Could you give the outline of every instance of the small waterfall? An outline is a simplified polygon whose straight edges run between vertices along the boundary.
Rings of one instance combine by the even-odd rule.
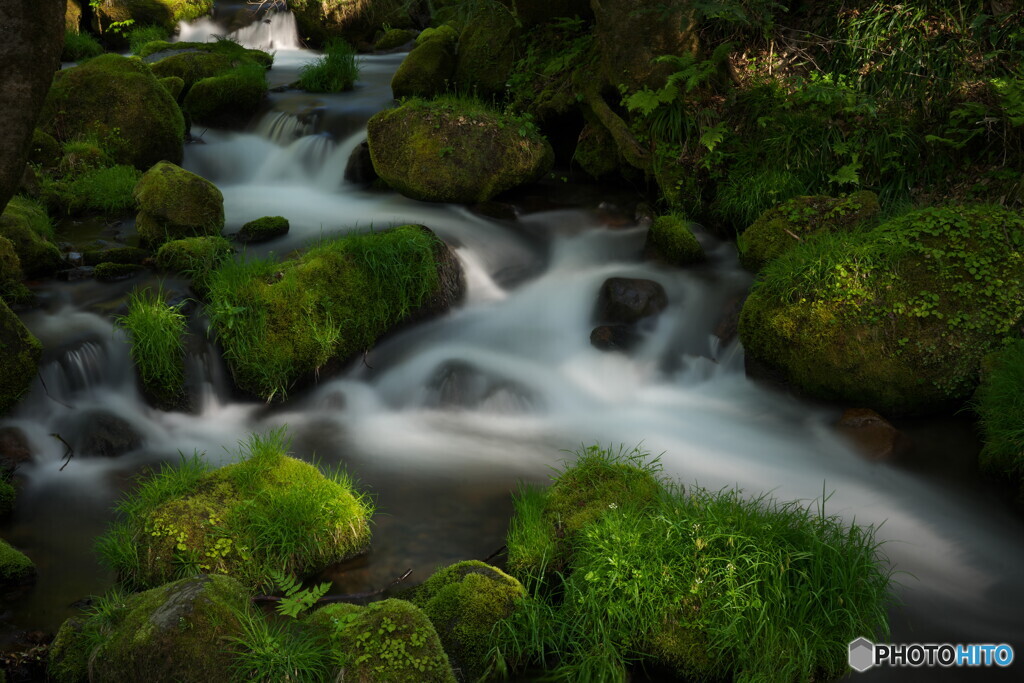
[[[40,368],[40,374],[50,395],[59,400],[71,400],[75,394],[89,391],[105,382],[110,363],[106,349],[97,341],[90,340],[69,348],[57,359]]]
[[[313,134],[316,129],[318,117],[315,112],[308,114],[299,114],[283,111],[274,111],[265,115],[257,125],[255,133],[278,144],[287,145],[299,138]]]
[[[275,11],[258,18],[249,26],[227,33],[226,37],[249,48],[267,51],[282,50],[295,50],[300,48],[296,21],[292,13]],[[177,40],[181,42],[210,42],[225,36],[225,28],[211,17],[203,17],[191,23],[183,21],[179,23]]]
[[[291,181],[305,184],[320,169],[324,167],[325,163],[332,155],[335,145],[327,134],[317,134],[299,138],[286,147],[280,148],[266,160],[255,175],[254,182],[279,181]]]

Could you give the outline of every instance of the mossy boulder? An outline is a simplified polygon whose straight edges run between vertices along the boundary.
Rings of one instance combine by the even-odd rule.
[[[148,67],[140,61],[113,54],[104,54],[76,67],[57,72],[40,118],[44,130],[63,142],[92,136],[98,139],[117,163],[132,165],[143,171],[163,159],[178,163],[182,158],[185,127],[183,115],[174,99]]]
[[[157,245],[166,241],[195,236],[219,235],[224,225],[223,195],[213,183],[170,162],[162,162],[155,165],[144,174],[132,193],[139,205],[137,228],[139,234],[148,244]]]
[[[1024,222],[1019,213],[995,206],[961,206],[922,209],[888,221],[870,231],[816,234],[767,264],[742,310],[738,329],[749,361],[772,371],[804,394],[870,408],[887,415],[930,413],[959,406],[977,387],[982,357],[1017,335],[1024,315]]]
[[[82,18],[82,9],[79,0],[67,0],[65,15],[65,27],[67,32],[78,34],[80,30]]]
[[[42,349],[40,342],[33,336],[3,300],[0,300],[0,348],[4,349],[0,356],[0,414],[4,414],[17,403],[36,376]]]
[[[458,34],[446,25],[438,29],[427,29],[421,36],[413,50],[407,55],[393,77],[391,83],[392,91],[395,98],[411,97],[415,96],[429,98],[433,97],[446,91],[454,79]]]
[[[414,99],[397,108],[376,114],[368,123],[368,141],[375,171],[383,180],[406,196],[426,201],[459,202],[484,202],[505,191],[540,178],[549,170],[553,162],[553,152],[549,143],[530,126],[482,106],[468,107],[458,100],[449,103],[444,100],[429,101]]]
[[[877,196],[871,191],[862,191],[836,198],[825,196],[804,196],[789,200],[765,212],[739,236],[737,242],[740,252],[741,263],[748,269],[755,272],[766,264],[811,235],[821,231],[832,231],[851,230],[876,216],[880,209]]]
[[[267,69],[272,67],[274,59],[273,55],[264,51],[246,47],[232,41],[224,40],[204,43],[194,42],[171,42],[164,40],[156,40],[145,43],[137,49],[137,56],[145,62],[150,64],[154,64],[174,56],[189,53],[217,54],[230,58],[230,67],[252,62],[256,63]]]
[[[393,28],[388,30],[378,38],[374,46],[374,50],[383,51],[392,50],[403,46],[413,41],[416,37],[416,33],[410,29]]]
[[[5,237],[0,237],[0,298],[13,306],[32,296],[22,282],[23,276],[19,258],[12,242]]]
[[[606,128],[598,123],[587,123],[580,133],[573,156],[573,161],[590,176],[596,179],[606,176],[616,171],[623,162],[614,140]]]
[[[170,31],[176,30],[179,21],[189,21],[209,13],[213,7],[213,0],[101,0],[93,9],[93,28],[99,33],[108,33],[107,28],[114,22],[132,21],[134,26],[159,25]]]
[[[134,264],[117,263],[109,262],[103,262],[96,265],[93,270],[93,276],[99,282],[116,282],[130,279],[144,270],[142,266]]]
[[[375,0],[371,2],[340,2],[336,0],[287,0],[287,6],[294,14],[301,37],[313,47],[320,47],[333,38],[342,38],[354,46],[368,48],[372,46],[374,37],[384,25],[394,28],[412,28],[413,22],[409,12],[415,10],[415,3],[409,3],[404,0]]]
[[[203,79],[220,75],[230,70],[235,64],[231,56],[222,53],[190,50],[171,55],[150,64],[153,73],[159,78],[177,77],[183,80],[183,91],[186,95],[194,84]]]
[[[326,634],[333,649],[345,664],[336,675],[337,680],[370,681],[387,681],[391,683],[456,683],[446,654],[430,619],[412,603],[397,599],[387,599],[365,607],[349,604],[329,605],[318,610],[306,619],[308,625]]]
[[[174,76],[160,78],[159,81],[161,84],[176,100],[180,100],[185,84],[184,80],[181,77]]]
[[[7,476],[0,473],[0,519],[7,517],[13,511],[16,499],[16,491],[13,485],[5,477]]]
[[[477,13],[467,22],[460,35],[455,73],[455,77],[460,89],[471,91],[487,96],[503,93],[517,57],[517,45],[520,29],[514,16],[506,10],[496,9]]]
[[[62,155],[61,147],[54,137],[36,127],[33,133],[32,145],[30,152],[29,162],[40,166],[44,168],[52,168],[57,166]]]
[[[207,280],[211,272],[231,257],[234,252],[232,245],[227,239],[219,236],[201,236],[169,241],[163,244],[156,253],[155,261],[158,268],[188,276],[192,279],[194,288],[201,293],[205,293]]]
[[[82,255],[82,264],[88,266],[94,266],[106,262],[113,263],[142,265],[145,260],[150,256],[150,252],[144,249],[133,247],[114,247],[109,249],[85,251]]]
[[[34,201],[23,196],[15,196],[10,201],[0,217],[0,237],[8,239],[18,257],[21,269],[26,277],[38,277],[51,275],[64,264],[60,251],[50,240],[53,236],[52,224],[44,208]]]
[[[1024,490],[1024,340],[1018,339],[987,357],[984,362],[982,378],[973,406],[978,416],[983,436],[983,447],[979,459],[982,468],[996,475],[1009,477]]]
[[[238,616],[248,608],[248,592],[236,581],[226,576],[199,576],[180,580],[127,597],[115,596],[103,599],[108,605],[102,614],[67,620],[61,627],[51,647],[48,671],[51,678],[61,683],[141,681],[203,681],[226,680],[230,675],[233,658],[230,643],[243,632]]]
[[[444,242],[423,226],[403,225],[384,232],[351,235],[320,244],[298,257],[280,264],[270,260],[251,260],[242,265],[229,263],[211,275],[208,311],[237,386],[265,399],[282,398],[297,382],[308,381],[338,368],[341,362],[370,349],[378,338],[396,326],[428,314],[444,311],[461,296],[464,283],[458,260]]]
[[[527,593],[519,581],[496,568],[479,561],[464,561],[440,570],[413,592],[410,600],[424,611],[436,628],[454,669],[460,672],[462,681],[480,681],[488,670],[489,637],[497,622],[510,616]]]
[[[186,572],[230,575],[247,586],[266,589],[273,585],[275,571],[303,577],[366,551],[370,538],[369,517],[373,509],[342,472],[323,474],[317,467],[287,455],[288,444],[280,430],[265,436],[253,436],[242,448],[239,462],[211,471],[199,455],[142,481],[139,489],[120,507],[121,517],[98,544],[100,555],[117,573],[119,581],[133,588],[145,588],[159,585]]]
[[[244,124],[259,110],[268,90],[264,68],[256,63],[239,66],[222,75],[205,78],[195,83],[184,97],[183,106],[190,116],[193,122],[213,126],[232,126]]]
[[[670,214],[656,217],[649,230],[647,238],[647,246],[665,260],[675,265],[687,265],[703,261],[705,257],[703,249],[684,218],[674,214]]]
[[[280,216],[266,216],[244,224],[235,238],[244,243],[268,241],[286,235],[290,228],[289,220]]]
[[[0,588],[7,588],[22,584],[33,579],[36,572],[35,567],[31,560],[4,540],[0,538]]]

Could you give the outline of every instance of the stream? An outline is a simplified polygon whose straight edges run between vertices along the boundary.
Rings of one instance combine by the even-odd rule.
[[[382,586],[410,567],[421,582],[438,566],[464,559],[483,559],[501,546],[512,509],[510,494],[520,481],[541,482],[580,445],[638,446],[660,456],[668,476],[711,489],[733,487],[817,506],[827,493],[826,512],[863,525],[881,525],[878,536],[895,567],[899,604],[891,609],[892,642],[1010,643],[1024,657],[1024,526],[1005,493],[980,477],[973,463],[977,447],[966,419],[907,423],[917,451],[905,463],[868,462],[854,452],[831,429],[841,410],[804,401],[746,378],[740,344],[722,344],[713,331],[753,282],[738,264],[734,245],[699,234],[710,259],[703,265],[679,270],[641,259],[647,226],[634,221],[635,190],[548,180],[502,198],[517,215],[497,219],[465,206],[421,203],[390,192],[363,189],[344,180],[345,163],[364,137],[367,118],[392,103],[389,81],[404,54],[361,56],[362,73],[354,91],[321,96],[288,89],[270,93],[265,111],[243,132],[195,128],[182,166],[215,182],[224,194],[228,235],[255,217],[283,215],[292,223],[288,236],[247,251],[283,255],[322,238],[413,222],[427,225],[456,250],[468,278],[466,299],[448,314],[390,335],[340,373],[272,407],[236,395],[199,309],[191,316],[187,368],[196,413],[163,413],[146,406],[137,386],[124,334],[111,323],[131,288],[162,282],[152,273],[119,284],[45,282],[35,288],[44,305],[21,316],[45,348],[39,377],[28,397],[0,423],[25,431],[35,460],[18,471],[23,481],[14,516],[2,535],[32,558],[40,571],[36,587],[8,608],[2,629],[56,629],[82,597],[107,591],[114,578],[98,564],[91,545],[113,517],[111,507],[143,469],[199,450],[218,465],[231,462],[236,444],[250,433],[287,425],[296,456],[346,468],[376,500],[372,553],[329,575],[340,593]],[[657,280],[668,292],[669,306],[630,355],[597,351],[589,342],[597,291],[609,276]],[[300,47],[291,15],[278,14],[237,30],[232,36],[248,46],[277,51],[270,87],[286,85],[317,54]],[[74,456],[63,470],[65,447],[52,433],[74,445],[101,413],[125,420],[141,438],[138,447],[117,458]],[[1014,676],[1010,670],[874,670],[857,676],[866,680],[990,680]],[[229,31],[225,12],[182,28],[180,40],[204,40]],[[186,296],[188,283],[168,277],[163,288]],[[115,225],[98,237],[131,229]]]

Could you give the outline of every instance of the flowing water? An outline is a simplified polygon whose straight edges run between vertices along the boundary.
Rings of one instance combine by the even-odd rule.
[[[286,215],[292,232],[253,252],[285,254],[326,236],[411,222],[427,224],[456,249],[469,280],[466,301],[444,316],[390,336],[347,370],[273,408],[234,395],[198,308],[189,340],[188,375],[198,409],[195,414],[154,412],[137,391],[124,335],[111,324],[127,290],[139,284],[51,283],[39,289],[45,305],[23,317],[46,348],[39,381],[25,401],[1,422],[25,430],[36,459],[20,471],[25,481],[15,516],[4,536],[32,556],[40,570],[38,586],[6,615],[9,628],[56,628],[78,598],[108,589],[112,579],[90,554],[93,540],[111,519],[110,506],[141,469],[199,449],[218,464],[231,461],[233,444],[251,433],[287,424],[297,455],[344,466],[376,497],[375,538],[371,555],[332,575],[340,591],[358,591],[384,584],[410,566],[421,581],[439,564],[487,556],[502,545],[517,480],[544,481],[553,466],[580,444],[638,445],[661,455],[667,474],[711,488],[735,486],[813,505],[829,492],[826,510],[861,524],[875,524],[896,569],[901,606],[892,610],[893,642],[1008,642],[1024,653],[1024,551],[1021,519],[973,471],[973,442],[954,424],[917,426],[918,455],[904,467],[862,460],[832,433],[836,409],[809,404],[747,379],[738,343],[722,344],[712,332],[752,281],[737,265],[733,246],[701,235],[710,262],[697,268],[672,269],[641,260],[646,228],[631,221],[633,197],[615,189],[549,184],[523,191],[511,198],[518,215],[494,220],[461,206],[419,203],[388,192],[364,190],[343,180],[344,163],[364,137],[367,118],[392,102],[388,80],[404,55],[363,56],[362,77],[353,93],[317,96],[289,90],[271,94],[266,111],[244,132],[194,130],[202,142],[187,146],[184,166],[216,182],[226,197],[227,234],[261,215]],[[602,281],[613,276],[649,278],[663,284],[671,303],[631,356],[598,352],[589,343],[595,297]],[[316,54],[299,48],[290,15],[273,15],[231,34],[248,45],[279,50],[271,81],[286,83]],[[63,470],[65,446],[53,433],[76,447],[101,413],[126,420],[141,441],[121,458],[74,456]],[[874,678],[961,680],[965,671],[903,670],[896,674],[872,671]],[[229,26],[203,20],[182,30],[182,40],[227,33]],[[163,287],[184,294],[185,283],[167,279]]]

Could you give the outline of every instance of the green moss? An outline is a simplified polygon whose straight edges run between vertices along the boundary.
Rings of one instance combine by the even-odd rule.
[[[24,196],[15,196],[10,201],[0,217],[0,236],[9,240],[17,254],[22,270],[27,277],[50,276],[64,264],[59,249],[50,241],[53,237],[53,227],[46,212],[39,204]]]
[[[266,216],[243,224],[237,236],[238,240],[244,242],[263,242],[280,237],[288,233],[290,226],[286,218],[279,216]]]
[[[439,26],[425,28],[416,38],[415,42],[417,46],[431,40],[435,40],[439,39],[445,42],[453,45],[457,45],[459,36],[459,32],[455,27],[450,24],[443,24]]]
[[[489,670],[491,633],[498,621],[509,617],[526,593],[522,585],[515,579],[496,568],[479,561],[464,561],[439,570],[417,589],[410,600],[424,611],[434,625],[454,667],[461,672],[463,680],[474,681],[482,679]]]
[[[336,656],[341,662],[338,680],[385,681],[396,683],[454,683],[455,679],[446,655],[431,620],[413,604],[399,599],[388,599],[363,607],[343,604],[327,606],[316,611],[307,620],[308,625],[327,633]]]
[[[203,178],[168,162],[161,162],[154,166],[142,176],[133,193],[139,204],[140,212],[137,219],[137,229],[140,236],[149,243],[155,245],[171,240],[194,236],[219,235],[224,225],[223,195],[217,187]]]
[[[273,55],[260,50],[247,48],[231,40],[222,39],[207,43],[185,42],[151,41],[144,44],[138,49],[137,54],[142,60],[156,61],[177,54],[187,52],[199,52],[220,54],[231,58],[233,64],[239,64],[248,61],[256,62],[266,68],[270,68],[273,63]],[[163,55],[157,53],[168,53]],[[153,60],[148,59],[153,56]]]
[[[12,242],[5,237],[0,237],[0,298],[11,304],[20,302],[26,299],[27,290],[22,283],[23,275],[19,258]]]
[[[156,264],[159,268],[186,275],[192,279],[193,289],[202,294],[207,291],[207,282],[211,272],[233,255],[234,249],[225,238],[218,236],[188,238],[167,242],[161,246],[156,255]]]
[[[993,353],[987,360],[980,385],[974,401],[974,407],[980,419],[984,440],[984,446],[980,454],[980,461],[983,468],[991,472],[1010,476],[1019,482],[1024,491],[1024,342],[1016,339],[1005,348]]]
[[[446,91],[454,79],[458,34],[448,26],[443,26],[448,31],[437,29],[428,29],[421,35],[412,51],[407,55],[392,78],[391,85],[395,98],[411,97],[415,96],[430,98]]]
[[[530,125],[489,108],[478,101],[462,98],[441,98],[431,101],[411,99],[398,108],[378,113],[368,122],[368,141],[374,168],[383,180],[406,196],[426,201],[469,202],[486,201],[513,187],[536,180],[549,170],[553,161],[553,151],[547,141]]]
[[[92,136],[97,138],[118,163],[133,165],[143,171],[162,159],[180,163],[183,154],[184,120],[178,105],[145,64],[114,54],[105,54],[77,67],[57,72],[40,117],[41,127],[62,142]]]
[[[38,128],[34,129],[31,149],[30,153],[29,162],[40,166],[44,168],[51,168],[57,165],[62,155],[61,147],[54,137]]]
[[[105,30],[111,23],[131,20],[133,26],[155,25],[163,27],[166,31],[174,31],[180,21],[191,21],[209,13],[213,7],[213,0],[104,0],[95,10],[99,15],[101,25]]]
[[[237,385],[265,399],[282,398],[297,381],[311,378],[328,365],[353,356],[371,347],[381,335],[422,307],[445,299],[444,278],[452,267],[446,245],[421,226],[401,226],[385,232],[352,235],[318,245],[300,257],[280,264],[269,261],[229,262],[211,275],[208,312]]]
[[[52,681],[59,683],[88,683],[88,661],[92,646],[91,640],[83,635],[83,622],[75,618],[71,618],[64,621],[50,646],[47,661],[47,673]]]
[[[524,33],[518,57],[508,78],[508,89],[512,107],[516,110],[528,113],[540,121],[578,108],[587,89],[592,88],[596,77],[596,70],[591,27],[582,21],[562,19],[556,22],[537,26]],[[592,175],[603,175],[606,171],[600,168],[621,162],[621,156],[613,146],[609,158],[602,159],[591,157],[607,145],[601,132],[607,133],[607,127],[594,121],[589,128],[597,127],[597,137],[581,137],[582,148],[577,151],[577,161]]]
[[[407,29],[394,28],[385,32],[375,43],[374,49],[382,51],[387,50],[391,50],[402,46],[412,41],[417,36],[414,31]]]
[[[94,266],[106,262],[120,264],[128,264],[141,265],[150,254],[147,250],[135,247],[117,247],[104,250],[87,251],[83,253],[83,265],[90,266]]]
[[[159,81],[164,88],[168,91],[175,100],[180,100],[185,84],[184,80],[182,78],[175,76],[160,78]]]
[[[127,264],[107,262],[103,262],[98,264],[94,267],[93,274],[96,280],[100,282],[113,282],[127,279],[137,274],[143,270],[141,266],[133,264]]]
[[[777,371],[797,388],[814,396],[872,408],[886,414],[920,414],[954,407],[970,395],[977,384],[981,358],[1013,336],[1024,315],[1024,251],[1024,219],[1016,212],[989,206],[954,206],[919,210],[889,221],[871,231],[843,234],[823,233],[806,240],[769,263],[744,306],[738,330],[749,357]]]
[[[5,588],[14,584],[18,584],[30,579],[35,575],[36,569],[31,560],[4,540],[0,539],[0,586]]]
[[[0,479],[0,518],[5,517],[13,511],[16,497],[16,491],[9,481]]]
[[[478,13],[467,22],[460,35],[455,77],[460,88],[479,92],[483,95],[503,94],[517,56],[519,28],[513,15],[502,7],[495,5],[486,11]]]
[[[287,443],[279,430],[266,437],[254,437],[242,446],[240,462],[209,472],[198,458],[185,462],[177,469],[168,468],[140,482],[139,488],[119,505],[119,521],[98,544],[102,559],[117,571],[120,582],[143,588],[197,573],[228,574],[250,587],[270,588],[275,571],[303,576],[366,551],[370,539],[369,518],[373,508],[341,472],[324,475],[316,467],[286,455]]]
[[[0,348],[4,348],[4,353],[0,355],[0,414],[4,413],[17,403],[36,376],[42,349],[41,344],[25,327],[4,301],[0,300]]]
[[[186,95],[195,83],[206,78],[222,75],[231,70],[238,62],[227,54],[203,51],[187,51],[174,54],[151,64],[150,67],[158,78],[179,77],[183,82],[183,91]]]
[[[194,84],[185,97],[183,105],[195,123],[218,126],[228,126],[247,122],[258,110],[267,92],[267,86],[264,68],[258,64],[248,63],[237,67],[225,74],[200,80]]]
[[[647,244],[652,247],[662,258],[676,265],[687,265],[705,260],[704,251],[682,216],[672,214],[657,217],[652,224],[648,233]]]
[[[73,32],[69,30],[65,34],[65,39],[63,49],[61,55],[61,61],[72,62],[79,62],[103,54],[104,50],[100,44],[92,35],[85,33]]]
[[[875,217],[880,209],[876,194],[866,191],[856,193],[835,198],[824,196],[798,197],[787,201],[763,214],[738,237],[741,263],[750,270],[757,271],[767,263],[808,237],[821,231],[849,231]]]

